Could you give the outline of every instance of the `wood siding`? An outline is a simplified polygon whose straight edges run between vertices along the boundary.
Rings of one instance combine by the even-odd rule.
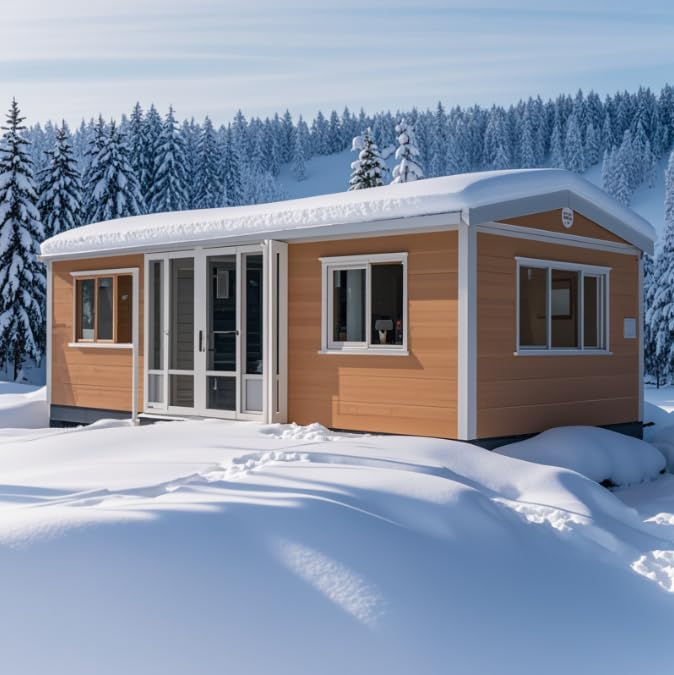
[[[52,344],[51,401],[53,405],[73,406],[118,411],[131,411],[132,363],[132,349],[72,347],[68,346],[74,340],[74,298],[73,289],[75,280],[70,273],[74,271],[89,271],[137,267],[139,271],[139,297],[140,303],[138,409],[142,412],[143,392],[143,273],[144,259],[142,255],[88,259],[52,263]]]
[[[478,233],[477,340],[477,436],[483,438],[535,433],[552,426],[575,424],[601,425],[637,421],[639,417],[639,340],[623,338],[623,318],[638,317],[638,257],[495,235]],[[597,265],[610,267],[610,314],[609,339],[611,355],[516,356],[516,256]]]
[[[457,232],[443,232],[406,236],[399,236],[289,245],[289,306],[288,310],[289,380],[288,386],[289,420],[303,424],[317,421],[329,427],[354,430],[451,437],[456,437],[457,344]],[[408,252],[408,296],[409,356],[318,354],[321,346],[321,256]]]
[[[543,230],[560,234],[568,234],[603,240],[612,242],[627,243],[622,239],[579,213],[574,211],[574,223],[570,229],[566,229],[562,223],[562,209],[557,209],[546,212],[508,219],[503,221],[513,225]]]

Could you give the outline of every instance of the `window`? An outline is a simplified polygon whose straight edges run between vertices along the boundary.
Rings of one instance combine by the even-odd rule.
[[[608,351],[608,304],[609,268],[567,263],[517,258],[518,330],[517,353]]]
[[[75,280],[76,318],[75,336],[78,343],[103,342],[126,344],[132,343],[132,276],[125,274],[106,274],[99,276],[78,276]]]
[[[407,329],[406,325],[407,297],[406,253],[322,258],[323,272],[323,351],[357,353],[407,353]]]

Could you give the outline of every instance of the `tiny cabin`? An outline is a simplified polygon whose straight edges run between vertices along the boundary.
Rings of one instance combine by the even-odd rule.
[[[601,425],[640,435],[642,418],[642,253],[652,253],[655,234],[651,225],[579,176],[561,170],[541,169],[466,174],[271,204],[146,215],[89,225],[60,234],[42,244],[42,258],[48,269],[47,379],[51,422],[56,425],[88,423],[101,418],[131,417],[140,420],[210,417],[271,422],[319,423],[335,429],[444,437],[494,445],[558,425]]]

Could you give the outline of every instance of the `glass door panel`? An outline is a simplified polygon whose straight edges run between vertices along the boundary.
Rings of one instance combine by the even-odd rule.
[[[212,410],[235,411],[237,406],[236,396],[238,339],[238,289],[237,254],[208,256],[206,268],[208,288],[207,292],[206,339],[207,350],[206,359],[206,407]]]
[[[195,349],[194,339],[195,321],[194,311],[195,307],[194,296],[194,258],[171,258],[170,263],[170,309],[169,332],[170,337],[169,360],[169,406],[188,408],[194,408],[194,371]]]
[[[245,269],[245,297],[244,302],[245,322],[245,333],[243,337],[245,354],[245,371],[243,377],[243,393],[242,402],[243,412],[255,413],[263,411],[263,346],[264,342],[263,301],[263,256],[259,254],[246,254],[243,258]]]

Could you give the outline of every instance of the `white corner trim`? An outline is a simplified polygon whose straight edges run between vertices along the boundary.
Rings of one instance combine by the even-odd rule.
[[[477,226],[478,231],[483,233],[538,241],[560,245],[578,247],[629,255],[639,255],[641,250],[630,244],[615,242],[561,232],[557,233],[539,229],[499,222],[489,222]]]
[[[70,348],[101,349],[117,349],[128,350],[134,347],[133,343],[91,342],[70,342],[66,345]]]
[[[48,413],[49,417],[52,417],[50,412],[52,397],[52,341],[53,319],[53,274],[51,261],[47,261],[46,266],[46,277],[47,289],[46,308],[46,343],[45,347],[46,351],[45,357],[46,385]]]
[[[644,337],[643,333],[644,329],[644,308],[643,267],[643,254],[639,256],[638,265],[638,326],[637,326],[639,341],[639,381],[638,385],[639,409],[639,421],[643,422],[644,418]]]
[[[458,338],[457,417],[457,437],[461,440],[473,440],[477,434],[477,302],[477,229],[463,222],[459,227],[458,246]]]

